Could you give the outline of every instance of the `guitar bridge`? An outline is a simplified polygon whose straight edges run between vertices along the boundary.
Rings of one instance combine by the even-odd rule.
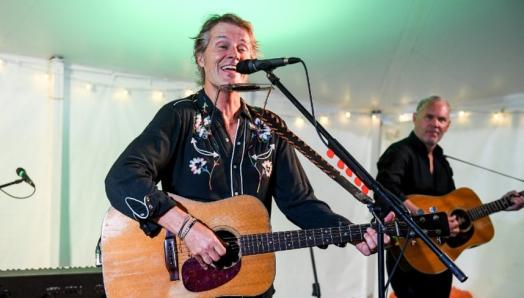
[[[175,281],[180,279],[179,275],[178,264],[178,257],[176,247],[176,239],[174,235],[169,231],[167,231],[165,240],[164,241],[164,248],[165,264],[170,276],[170,281]]]

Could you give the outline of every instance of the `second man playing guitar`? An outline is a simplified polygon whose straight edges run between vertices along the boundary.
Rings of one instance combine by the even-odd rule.
[[[438,143],[447,131],[451,123],[450,116],[450,104],[439,96],[432,96],[420,101],[413,116],[414,129],[408,137],[390,146],[379,159],[377,181],[395,194],[402,198],[412,194],[436,196],[446,195],[455,189],[452,170]],[[400,266],[395,272],[391,279],[391,284],[398,298],[421,297],[449,298],[452,281],[452,275],[449,270],[436,274],[424,274],[405,266]],[[507,194],[512,197],[512,204],[507,210],[521,209],[524,204],[524,197],[515,192]],[[449,225],[451,234],[456,235],[459,231],[459,223],[455,216],[449,216]],[[390,275],[397,257],[391,249],[387,255],[387,269]],[[408,199],[403,202],[411,213],[415,214],[422,209],[413,202]]]

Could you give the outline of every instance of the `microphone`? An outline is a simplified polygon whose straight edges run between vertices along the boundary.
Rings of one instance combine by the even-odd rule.
[[[238,63],[236,66],[236,71],[242,74],[250,74],[262,70],[266,71],[275,69],[275,68],[283,66],[300,62],[302,60],[299,58],[292,57],[288,58],[284,58],[264,59],[259,60],[257,59],[248,59],[240,61]]]
[[[16,171],[17,175],[22,178],[24,182],[29,183],[27,184],[31,185],[34,189],[35,185],[31,179],[29,177],[26,172],[23,168],[17,168]]]

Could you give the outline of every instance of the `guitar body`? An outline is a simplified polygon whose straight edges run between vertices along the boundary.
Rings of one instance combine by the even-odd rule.
[[[448,238],[442,238],[440,243],[436,242],[437,238],[432,238],[436,245],[453,260],[456,260],[463,250],[483,244],[491,240],[494,236],[494,229],[489,216],[482,217],[472,221],[468,216],[467,211],[471,209],[483,205],[478,197],[471,189],[465,188],[460,188],[442,197],[418,195],[411,195],[407,197],[413,203],[427,212],[431,207],[436,207],[436,211],[440,212],[444,211],[449,216],[456,215],[460,224],[460,231],[457,236]],[[400,247],[403,247],[405,241],[409,241],[404,254],[405,258],[411,266],[418,271],[428,274],[436,274],[445,271],[446,267],[440,261],[436,255],[422,241],[416,240],[402,240],[400,242]]]
[[[209,297],[232,296],[254,296],[264,293],[273,283],[275,275],[275,258],[274,253],[244,256],[236,266],[237,273],[233,278],[222,285],[203,291],[193,292],[186,289],[182,280],[186,280],[191,277],[184,276],[182,269],[185,263],[194,265],[194,259],[189,256],[188,250],[180,239],[176,238],[178,254],[177,258],[180,280],[171,281],[164,259],[164,240],[166,233],[164,229],[157,237],[150,238],[145,235],[136,222],[111,207],[104,219],[101,238],[103,265],[103,276],[106,293],[108,297]],[[269,216],[263,204],[254,197],[244,195],[213,202],[204,203],[190,200],[176,201],[191,214],[213,230],[226,230],[236,235],[270,232]],[[202,273],[209,275],[202,278],[211,282],[219,278],[223,270],[217,269]]]

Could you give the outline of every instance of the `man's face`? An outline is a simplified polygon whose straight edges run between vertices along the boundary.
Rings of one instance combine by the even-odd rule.
[[[251,47],[251,39],[247,31],[242,28],[232,24],[226,23],[218,23],[209,31],[209,43],[204,52],[198,56],[198,62],[199,66],[203,67],[205,72],[205,77],[204,86],[211,87],[215,87],[226,84],[243,83],[247,81],[247,75],[243,75],[235,71],[236,65],[240,60],[249,59],[254,57],[253,49]]]
[[[414,131],[418,138],[429,148],[433,148],[442,138],[444,134],[448,129],[450,125],[450,111],[448,105],[443,101],[436,101],[428,104],[419,113],[413,113]]]

